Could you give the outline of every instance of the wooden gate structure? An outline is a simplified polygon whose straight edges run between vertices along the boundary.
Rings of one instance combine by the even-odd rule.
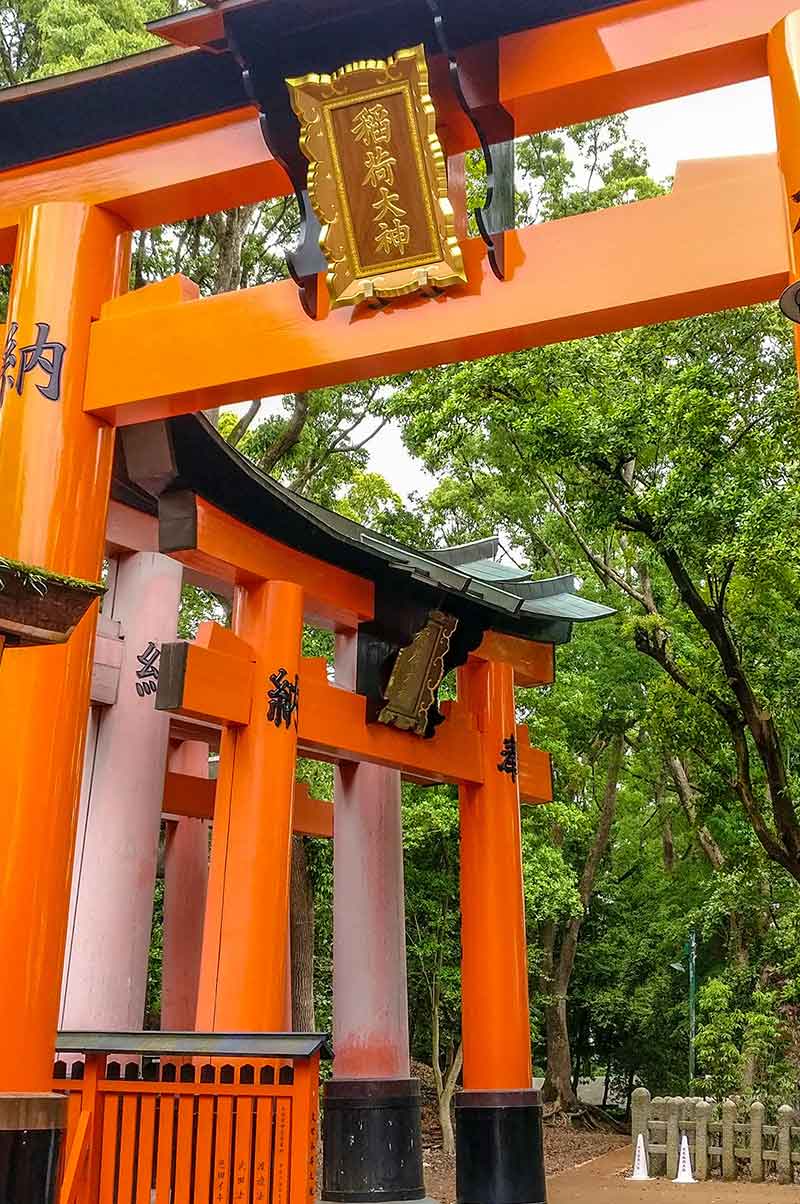
[[[0,993],[0,1187],[11,1204],[50,1202],[64,1103],[51,1078],[101,565],[117,428],[124,428],[124,473],[140,508],[158,519],[161,551],[227,581],[236,596],[232,629],[213,627],[165,654],[158,705],[223,727],[198,1018],[207,1031],[281,1028],[294,770],[297,748],[337,764],[336,854],[353,904],[363,858],[375,900],[382,873],[365,786],[373,769],[458,784],[461,804],[464,1085],[458,1108],[458,1194],[471,1204],[545,1199],[538,1100],[532,1091],[519,821],[520,786],[542,801],[547,767],[516,730],[514,680],[552,681],[554,646],[586,612],[568,584],[505,580],[485,547],[421,552],[345,524],[260,478],[242,462],[213,470],[224,450],[196,411],[778,298],[797,316],[797,197],[800,186],[800,18],[792,0],[510,0],[498,7],[476,0],[330,1],[218,0],[152,24],[167,45],[124,61],[0,92],[0,259],[12,265],[10,301],[0,346],[0,746],[6,806],[0,837],[0,960],[8,988]],[[773,83],[779,154],[680,165],[670,195],[517,231],[513,226],[513,137],[760,76]],[[339,968],[357,987],[339,998],[351,1021],[328,1092],[325,1198],[347,1201],[424,1197],[402,1009],[375,1032],[357,1002],[369,997],[370,909],[361,905],[360,938],[337,949]],[[292,279],[207,298],[181,276],[127,292],[131,231],[295,192],[304,220],[304,244],[289,256]],[[467,238],[462,155],[481,146],[489,184],[475,239]],[[337,684],[300,656],[303,621],[330,627],[337,635]],[[103,1111],[149,1116],[145,1096],[172,1097],[173,1086],[120,1080]],[[175,1193],[187,1194],[188,1112],[206,1103],[198,1082],[178,1103]],[[396,1118],[406,1144],[381,1183],[369,1174]],[[387,996],[398,996],[402,912],[382,967]],[[393,893],[401,883],[398,795],[381,839],[394,844]],[[448,708],[435,705],[441,670],[458,667],[458,699]],[[128,1128],[113,1171],[127,1181],[133,1149]]]
[[[312,1200],[316,1192],[319,1056],[325,1039],[290,1034],[264,1035],[187,1033],[82,1034],[62,1033],[56,1042],[58,1053],[84,1054],[82,1062],[56,1062],[53,1089],[67,1094],[67,1141],[59,1204],[190,1204],[194,1201],[287,1204],[289,1200]]]

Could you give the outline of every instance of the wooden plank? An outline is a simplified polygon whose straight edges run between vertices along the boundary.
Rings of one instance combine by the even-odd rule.
[[[119,1105],[119,1097],[113,1094],[104,1094],[103,1115],[101,1146],[101,1165],[98,1204],[116,1204],[115,1191]]]
[[[255,1204],[263,1204],[270,1199],[272,1172],[273,1119],[274,1106],[272,1098],[256,1100],[256,1121],[254,1155],[253,1200]]]
[[[155,1132],[156,1100],[154,1096],[144,1095],[140,1097],[140,1118],[137,1163],[136,1204],[150,1204],[152,1187]]]
[[[178,1103],[177,1133],[175,1163],[173,1204],[192,1204],[190,1193],[191,1186],[195,1096],[190,1094],[181,1096]]]
[[[276,1103],[273,1172],[273,1186],[271,1204],[288,1204],[290,1184],[290,1153],[292,1100],[287,1098],[279,1098]]]
[[[122,1101],[121,1114],[121,1128],[119,1142],[119,1165],[116,1204],[132,1204],[136,1145],[137,1117],[139,1100],[131,1094]]]
[[[210,1192],[212,1165],[212,1147],[214,1112],[214,1101],[210,1098],[199,1098],[197,1108],[197,1129],[195,1149],[195,1204],[207,1204]]]
[[[69,1145],[59,1199],[59,1204],[74,1204],[81,1188],[86,1157],[88,1153],[89,1145],[90,1113],[82,1110],[76,1123],[68,1128]]]
[[[293,581],[303,587],[305,616],[308,622],[352,628],[374,616],[374,582],[336,566],[326,563],[262,533],[229,515],[200,496],[187,491],[174,494],[162,502],[160,509],[161,550],[175,555],[184,564],[238,583],[275,579]],[[220,628],[231,639],[237,639],[228,629]],[[214,650],[228,651],[221,645]]]
[[[214,1146],[212,1204],[227,1204],[230,1196],[232,1178],[231,1173],[232,1138],[233,1126],[233,1099],[229,1097],[219,1099],[217,1106],[217,1119]]]
[[[169,816],[183,816],[199,819],[213,819],[217,784],[215,780],[188,774],[169,771],[166,775],[162,807],[162,812]],[[330,838],[333,834],[333,806],[331,802],[311,797],[306,783],[297,780],[293,813],[293,827],[295,834]]]
[[[313,798],[306,783],[298,780],[295,784],[293,815],[293,831],[297,834],[329,838],[333,837],[333,803]]]
[[[163,1095],[160,1099],[158,1131],[158,1138],[154,1204],[171,1204],[173,1148],[175,1121],[175,1097],[170,1095]]]
[[[533,805],[551,802],[553,797],[552,767],[550,754],[531,745],[529,732],[526,725],[517,725],[517,752],[520,802]]]
[[[236,1204],[240,1201],[248,1201],[251,1197],[251,1159],[253,1143],[253,1100],[240,1096],[236,1101],[235,1142],[232,1174],[233,1178],[233,1199]]]
[[[466,782],[483,782],[483,766],[479,741],[475,737],[474,719],[460,702],[443,702],[441,710],[448,716],[430,740],[382,724],[366,722],[366,697],[338,687],[328,682],[325,658],[302,658],[300,665],[300,693],[298,751],[302,754],[336,760],[365,761],[397,768],[404,772],[433,781]]]

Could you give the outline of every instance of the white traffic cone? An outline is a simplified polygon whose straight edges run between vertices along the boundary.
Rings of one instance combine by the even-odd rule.
[[[633,1173],[628,1177],[629,1181],[646,1181],[650,1179],[648,1168],[647,1156],[643,1134],[639,1133],[637,1140],[633,1169]]]
[[[677,1178],[672,1181],[677,1184],[692,1184],[697,1182],[693,1175],[691,1161],[688,1139],[685,1133],[681,1142],[678,1173]]]

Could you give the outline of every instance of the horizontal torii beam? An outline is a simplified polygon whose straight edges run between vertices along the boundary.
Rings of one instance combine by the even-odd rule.
[[[521,229],[506,235],[511,278],[501,282],[492,275],[481,240],[469,240],[464,247],[469,280],[437,301],[413,297],[385,309],[337,309],[321,321],[311,322],[299,307],[294,282],[284,281],[200,299],[167,303],[165,287],[146,288],[106,304],[91,333],[84,409],[120,426],[306,388],[315,388],[495,354],[774,299],[790,279],[790,258],[783,186],[775,155],[681,163],[670,195]]]
[[[304,589],[306,622],[324,627],[353,628],[374,617],[374,583],[349,571],[319,560],[261,532],[230,516],[198,495],[187,491],[163,494],[160,505],[160,549],[192,570],[232,585],[277,578],[294,581]]]
[[[182,816],[199,819],[213,820],[216,790],[216,780],[171,771],[166,774],[162,811],[169,816]],[[295,784],[293,815],[294,834],[329,838],[333,836],[333,804],[327,801],[314,798],[305,782],[297,780]]]
[[[481,94],[488,82],[497,79],[499,101],[513,117],[517,136],[766,75],[768,31],[798,5],[795,0],[642,0],[498,39],[498,43],[470,47],[459,57],[470,101],[479,108],[493,98]],[[265,150],[254,108],[244,108],[140,135],[0,174],[0,263],[11,259],[19,216],[28,206],[45,201],[84,200],[110,208],[134,228],[146,228],[290,192],[287,177]],[[434,58],[430,75],[444,143],[450,156],[475,144],[475,136],[445,86],[445,63]]]
[[[304,755],[331,761],[369,762],[395,768],[408,775],[433,782],[478,783],[484,781],[484,767],[471,715],[455,701],[440,704],[446,719],[429,740],[379,724],[366,723],[366,698],[329,683],[325,658],[302,658],[299,677],[298,750]],[[157,707],[175,714],[233,726],[249,724],[254,706],[266,706],[266,695],[260,698],[255,689],[252,654],[246,644],[225,627],[205,622],[199,630],[197,642],[163,645]],[[528,803],[552,801],[552,774],[549,754],[531,747],[526,727],[519,726],[517,732],[520,793]]]

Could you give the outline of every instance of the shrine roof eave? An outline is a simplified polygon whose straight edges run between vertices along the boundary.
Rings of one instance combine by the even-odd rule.
[[[307,70],[331,70],[357,58],[386,56],[403,46],[425,41],[431,53],[437,53],[432,18],[424,0],[372,0],[368,7],[360,0],[339,0],[321,5],[314,0],[288,6],[262,0],[230,0],[226,3],[203,6],[150,23],[149,29],[173,44],[70,73],[0,89],[0,172],[172,126],[250,106],[239,67],[224,45],[223,10],[241,10],[256,39],[269,37],[270,22],[278,21],[280,33],[302,56],[283,65],[283,75],[302,74]],[[501,36],[631,4],[633,0],[508,0],[504,5],[486,5],[484,0],[460,0],[455,45],[489,44]]]
[[[607,618],[615,611],[577,594],[576,578],[569,576],[536,581],[522,571],[511,572],[510,578],[480,576],[480,557],[485,555],[494,541],[478,541],[474,555],[460,548],[462,567],[452,549],[422,552],[337,514],[283,486],[265,474],[228,444],[202,415],[184,415],[167,421],[175,474],[168,491],[193,493],[242,523],[301,552],[374,582],[378,587],[471,617],[484,627],[536,641],[561,644],[570,640],[573,623]],[[155,499],[130,482],[119,462],[113,487],[116,500],[153,512],[156,507]]]
[[[101,65],[0,90],[0,172],[70,153],[84,150],[154,130],[245,107],[250,103],[244,92],[239,69],[231,56],[167,45]]]
[[[197,7],[150,21],[147,27],[152,32],[181,45],[209,45],[217,47],[225,41],[224,16],[235,13],[265,28],[277,29],[283,38],[307,43],[310,54],[321,59],[318,70],[327,71],[366,55],[385,57],[400,47],[424,42],[429,52],[439,50],[428,0],[318,0],[292,0],[292,4],[276,4],[275,0],[209,0]],[[496,38],[625,5],[633,0],[506,0],[500,5],[487,4],[485,0],[438,0],[446,24],[449,43],[454,50]]]

